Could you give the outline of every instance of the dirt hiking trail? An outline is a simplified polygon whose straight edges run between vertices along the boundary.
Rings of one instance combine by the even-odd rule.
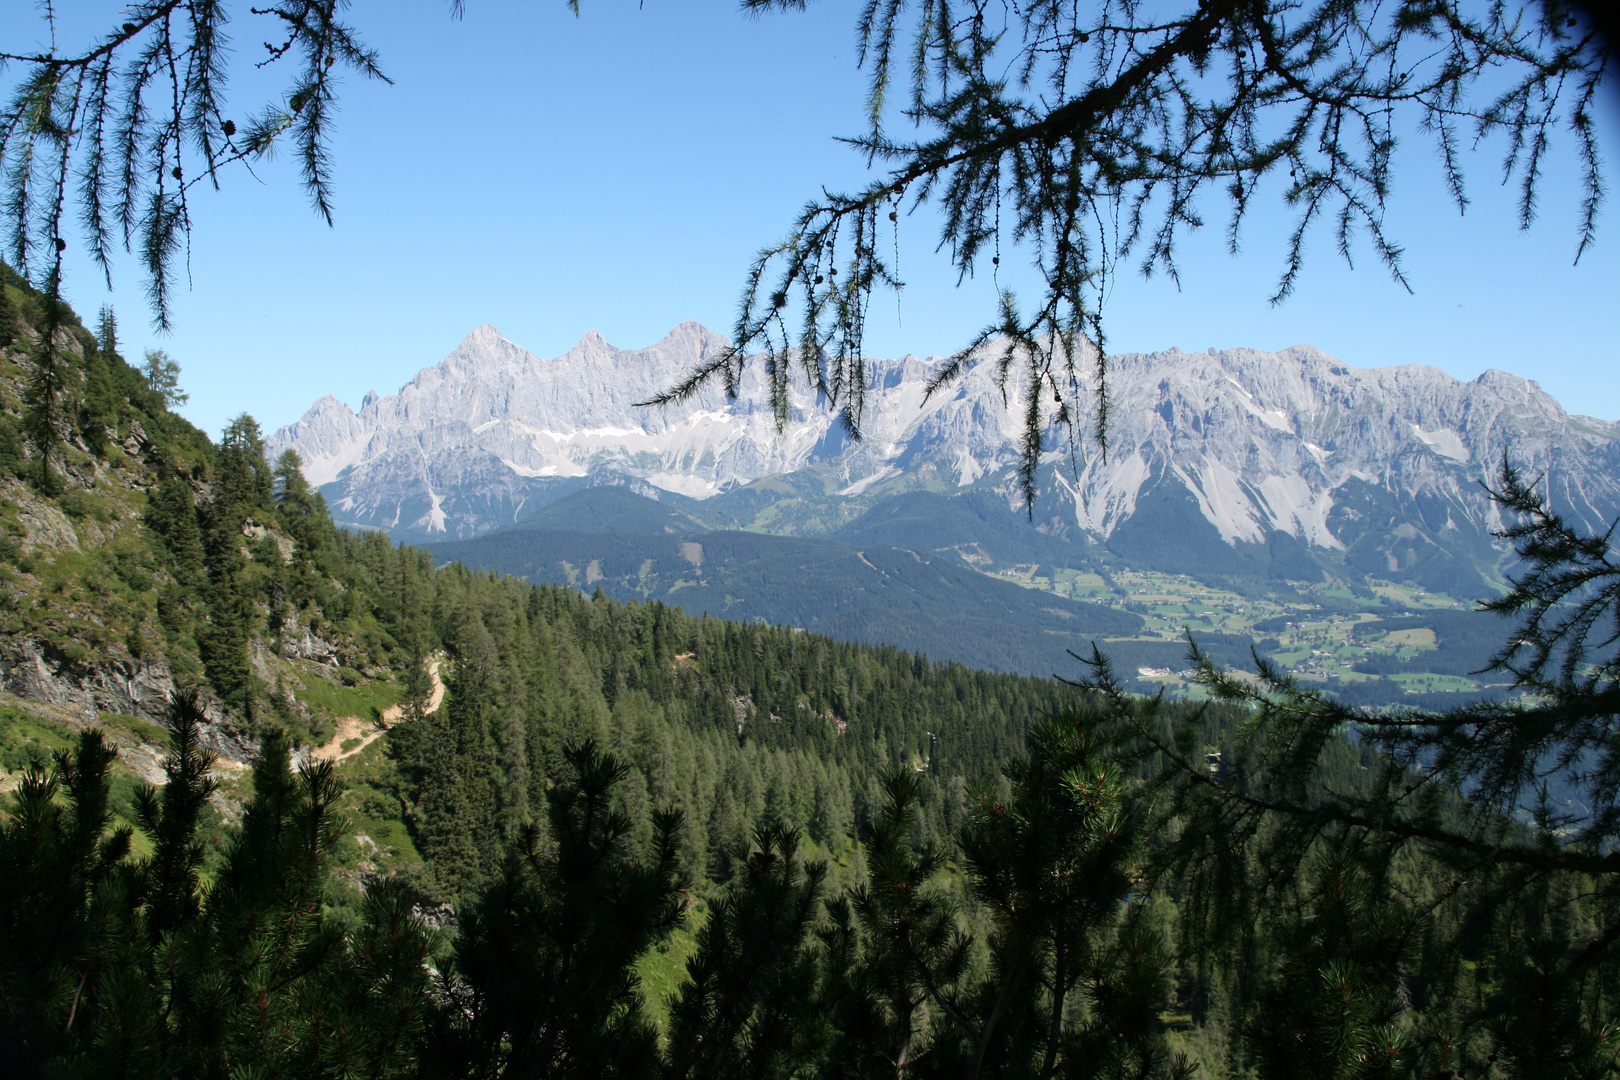
[[[395,704],[383,711],[380,720],[350,716],[336,719],[336,732],[328,743],[311,751],[310,760],[337,762],[360,753],[402,718],[404,712],[402,704]],[[429,662],[428,670],[432,686],[432,690],[424,712],[429,715],[439,708],[445,693],[445,687],[440,677],[440,661],[435,659]],[[357,738],[361,741],[344,750],[344,743]]]

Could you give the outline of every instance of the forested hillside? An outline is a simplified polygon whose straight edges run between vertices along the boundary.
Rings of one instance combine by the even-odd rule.
[[[923,774],[923,835],[945,837],[962,824],[966,782],[989,778],[1019,747],[1032,719],[1059,709],[1074,693],[1059,685],[938,664],[892,649],[869,649],[787,629],[691,616],[658,603],[632,604],[446,566],[379,533],[339,531],[289,453],[269,465],[253,418],[237,417],[217,446],[168,408],[161,389],[119,355],[110,312],[93,333],[12,276],[5,294],[16,322],[0,392],[9,409],[0,420],[5,507],[5,662],[14,718],[5,731],[7,788],[15,787],[31,755],[64,745],[60,736],[95,719],[148,761],[159,755],[172,694],[195,695],[204,717],[199,737],[224,759],[247,763],[266,729],[285,729],[295,756],[326,744],[345,712],[371,721],[396,700],[409,718],[370,753],[344,766],[366,777],[349,796],[358,814],[395,843],[378,858],[413,874],[430,900],[451,899],[495,867],[504,844],[540,813],[569,743],[592,738],[638,766],[618,797],[642,816],[651,805],[683,807],[682,866],[693,874],[729,857],[761,819],[794,821],[819,845],[849,854],[858,813],[870,811],[880,773],[898,764]],[[428,657],[446,654],[447,707],[426,715]],[[53,413],[44,417],[37,388],[44,365],[54,365]],[[53,349],[39,343],[54,320]]]
[[[256,423],[239,416],[216,445],[168,410],[180,391],[161,357],[138,370],[119,356],[110,312],[91,333],[12,277],[0,295],[0,473],[6,694],[0,714],[0,1039],[7,1073],[20,1076],[377,1077],[1158,1077],[1612,1076],[1620,1048],[1614,944],[1620,933],[1610,727],[1581,728],[1572,742],[1556,713],[1508,730],[1509,711],[1469,719],[1352,713],[1275,675],[1258,686],[1206,666],[1200,678],[1221,704],[1177,703],[1126,695],[1098,656],[1084,686],[981,671],[760,622],[745,624],[447,565],[382,536],[337,530],[291,454],[266,462]],[[1513,814],[1526,779],[1571,746],[1565,761],[1593,761],[1584,817]],[[1532,708],[1551,710],[1565,691],[1547,681]]]
[[[602,589],[618,599],[656,600],[729,619],[794,626],[844,640],[884,643],[982,668],[1043,676],[1076,668],[1066,650],[1080,643],[1130,636],[1141,631],[1143,620],[1135,614],[1026,589],[979,574],[954,556],[874,544],[857,548],[839,542],[736,531],[674,531],[660,505],[614,488],[597,488],[558,501],[531,520],[471,540],[430,546],[434,556],[541,582]],[[1243,646],[1225,657],[1235,662],[1247,659],[1247,640],[1236,639]],[[1185,649],[1177,645],[1166,651],[1178,657]],[[574,529],[561,523],[573,516]]]

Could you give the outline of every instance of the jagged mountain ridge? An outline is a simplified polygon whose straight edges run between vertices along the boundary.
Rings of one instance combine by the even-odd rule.
[[[386,529],[399,538],[433,540],[477,536],[587,483],[628,482],[644,494],[671,492],[701,501],[768,477],[813,470],[826,495],[856,501],[912,489],[999,488],[1009,496],[1022,426],[1021,407],[995,387],[993,362],[977,362],[951,391],[924,402],[923,387],[940,358],[873,359],[862,442],[849,442],[830,413],[801,391],[785,432],[778,434],[756,371],[751,370],[736,401],[712,389],[681,408],[634,407],[725,346],[725,338],[689,321],[647,349],[622,351],[593,332],[553,361],[541,359],[484,326],[470,333],[451,355],[390,396],[368,395],[357,414],[331,396],[268,440],[271,451],[296,448],[342,520]],[[1239,547],[1283,533],[1320,552],[1363,553],[1367,566],[1399,571],[1401,542],[1487,553],[1496,513],[1479,481],[1489,479],[1507,448],[1529,472],[1546,474],[1556,504],[1591,526],[1620,512],[1620,424],[1569,414],[1534,382],[1494,369],[1467,383],[1429,366],[1354,369],[1307,345],[1279,351],[1127,354],[1110,358],[1110,444],[1106,462],[1090,438],[1095,397],[1081,386],[1078,437],[1048,421],[1052,444],[1038,516],[1058,532],[1101,543],[1118,540],[1150,491],[1190,499],[1211,535]]]

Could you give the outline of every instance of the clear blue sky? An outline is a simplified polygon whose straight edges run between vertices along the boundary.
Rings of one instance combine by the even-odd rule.
[[[782,236],[800,205],[822,187],[855,187],[864,175],[858,158],[832,138],[861,130],[863,77],[854,65],[854,2],[813,3],[809,12],[747,19],[730,2],[585,0],[577,20],[560,0],[468,0],[466,20],[454,23],[443,0],[358,0],[351,11],[395,85],[348,81],[336,134],[336,228],[329,229],[310,212],[287,157],[232,177],[223,193],[198,197],[189,289],[177,298],[173,335],[151,333],[134,259],[120,261],[113,295],[129,356],[160,346],[182,363],[191,419],[215,435],[235,413],[250,411],[268,430],[296,419],[314,399],[332,392],[355,406],[368,389],[391,392],[483,322],[544,357],[559,354],[593,327],[620,347],[646,346],[686,318],[729,331],[745,266],[757,248]],[[1620,218],[1610,209],[1595,248],[1573,268],[1576,187],[1563,157],[1547,178],[1538,225],[1519,233],[1491,150],[1473,160],[1470,212],[1462,218],[1443,196],[1427,145],[1409,132],[1390,217],[1417,294],[1402,292],[1368,253],[1349,271],[1321,235],[1300,290],[1282,307],[1268,306],[1287,222],[1274,189],[1249,225],[1241,258],[1226,256],[1218,203],[1205,205],[1212,227],[1184,244],[1183,284],[1122,278],[1107,310],[1114,350],[1313,344],[1355,366],[1430,363],[1466,379],[1492,366],[1537,379],[1572,411],[1619,419]],[[901,222],[903,296],[876,301],[868,351],[880,355],[948,353],[991,316],[995,292],[987,277],[957,288],[927,209]],[[88,316],[108,297],[74,246],[70,298]],[[34,5],[11,3],[0,19],[8,48],[42,34]],[[117,3],[81,3],[67,34],[110,24]],[[251,57],[270,32],[242,8],[236,33],[240,56]],[[1614,111],[1602,116],[1611,163],[1620,150]],[[248,74],[231,99],[245,111],[257,100]],[[1003,253],[1017,285],[1016,255]]]

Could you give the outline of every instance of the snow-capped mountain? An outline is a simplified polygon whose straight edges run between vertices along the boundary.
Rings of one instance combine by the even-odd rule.
[[[690,321],[645,350],[618,350],[593,331],[560,357],[543,360],[484,326],[393,395],[368,394],[357,414],[331,396],[268,440],[271,453],[296,448],[312,482],[322,486],[339,520],[385,528],[401,539],[466,538],[507,523],[570,490],[592,483],[629,481],[645,493],[670,492],[704,500],[758,480],[814,468],[828,497],[865,500],[910,488],[1009,487],[1022,429],[1022,405],[996,388],[993,362],[977,363],[952,389],[925,402],[923,388],[940,358],[872,360],[862,441],[848,441],[830,413],[804,393],[779,434],[754,365],[736,401],[713,389],[681,407],[636,407],[726,345],[724,338]],[[1467,383],[1429,366],[1353,369],[1307,345],[1272,353],[1246,349],[1121,355],[1111,359],[1109,448],[1105,459],[1091,438],[1093,415],[1083,414],[1075,432],[1054,426],[1039,515],[1076,539],[1114,541],[1151,491],[1190,499],[1213,535],[1238,547],[1284,534],[1320,551],[1354,551],[1375,533],[1370,566],[1399,570],[1401,542],[1486,552],[1496,513],[1479,482],[1491,479],[1507,450],[1528,472],[1545,474],[1556,503],[1591,526],[1620,513],[1620,424],[1570,414],[1533,382],[1494,369]]]

